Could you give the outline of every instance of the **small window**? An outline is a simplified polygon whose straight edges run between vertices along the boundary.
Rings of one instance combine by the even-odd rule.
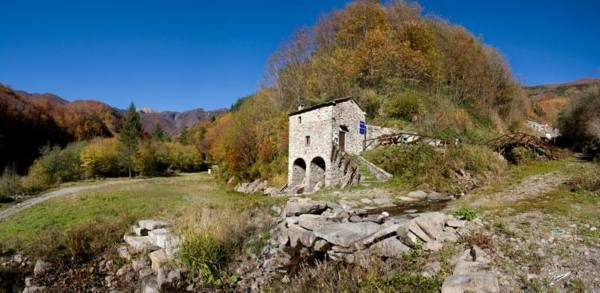
[[[310,136],[306,136],[305,139],[305,144],[306,146],[310,146]]]
[[[301,124],[302,122],[302,118],[300,115],[298,118],[298,123]]]

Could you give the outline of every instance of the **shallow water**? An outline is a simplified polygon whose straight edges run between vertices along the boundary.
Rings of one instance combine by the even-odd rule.
[[[388,212],[392,216],[397,216],[427,212],[439,211],[443,209],[447,206],[449,201],[434,201],[422,200],[424,201],[408,202],[404,202],[392,207],[386,207],[371,209],[367,210],[367,214],[379,214],[383,212]]]

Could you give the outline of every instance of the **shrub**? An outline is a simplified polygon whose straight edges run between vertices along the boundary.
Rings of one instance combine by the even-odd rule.
[[[527,164],[533,162],[536,158],[536,157],[535,153],[531,151],[531,150],[524,147],[514,147],[510,152],[507,159],[511,162],[515,164]]]
[[[185,238],[182,244],[179,256],[182,261],[192,272],[197,273],[210,285],[218,285],[220,282],[226,262],[226,257],[224,248],[210,233],[205,231],[200,233],[188,233]]]
[[[402,119],[406,121],[411,121],[413,114],[419,114],[424,112],[424,107],[423,103],[418,95],[414,92],[405,92],[400,95],[394,98],[389,99],[384,106],[385,112],[388,117]]]
[[[5,168],[0,178],[0,202],[4,202],[11,201],[13,196],[23,191],[21,186],[20,178],[17,174],[14,168],[5,167]]]
[[[559,115],[558,120],[558,127],[563,137],[570,142],[575,150],[584,152],[600,160],[600,118],[597,113],[600,113],[600,87],[596,86],[589,89],[586,93],[579,97],[572,99],[570,103],[563,110]]]
[[[465,206],[464,206],[452,212],[453,215],[459,218],[467,220],[467,221],[471,221],[477,218],[477,213],[475,209]]]
[[[80,179],[83,175],[83,170],[81,166],[80,155],[81,151],[85,146],[86,142],[76,142],[68,145],[63,149],[57,146],[43,148],[41,152],[41,156],[36,160],[30,168],[27,176],[23,182],[28,191],[33,192],[40,191],[56,184]]]
[[[108,218],[97,218],[92,221],[86,221],[73,226],[50,230],[44,233],[39,235],[39,240],[35,241],[31,249],[37,258],[45,258],[52,262],[65,264],[86,262],[103,253],[116,244],[121,241],[121,238],[131,220],[128,215],[118,215]]]

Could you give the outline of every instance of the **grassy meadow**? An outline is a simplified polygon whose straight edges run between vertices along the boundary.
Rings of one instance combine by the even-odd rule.
[[[277,202],[276,198],[261,196],[241,195],[219,185],[207,173],[195,173],[163,178],[156,178],[115,184],[74,194],[52,199],[20,212],[0,222],[0,243],[4,249],[15,249],[30,252],[34,254],[43,254],[69,244],[75,234],[84,234],[84,238],[90,237],[92,243],[96,237],[99,241],[108,242],[102,248],[118,242],[131,224],[140,219],[147,218],[165,219],[171,221],[177,230],[187,230],[202,218],[202,214],[210,214],[210,210],[219,210],[221,214],[227,212],[227,219],[220,219],[217,213],[213,213],[215,221],[224,226],[230,223],[235,223],[235,217],[250,217],[254,215],[266,214],[271,204]]]

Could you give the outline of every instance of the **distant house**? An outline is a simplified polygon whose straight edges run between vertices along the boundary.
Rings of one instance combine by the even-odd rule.
[[[345,171],[334,164],[337,152],[353,155],[362,152],[365,148],[365,140],[385,133],[385,129],[365,124],[365,113],[352,98],[341,98],[306,108],[301,107],[296,111],[289,114],[289,151],[288,174],[288,188],[302,185],[305,191],[312,191],[317,186],[333,186],[338,184]]]
[[[530,120],[527,121],[527,126],[529,127],[538,133],[540,137],[542,137],[549,140],[553,139],[559,136],[560,134],[558,130],[559,129],[554,128],[550,125],[546,123],[541,123],[536,121]]]

